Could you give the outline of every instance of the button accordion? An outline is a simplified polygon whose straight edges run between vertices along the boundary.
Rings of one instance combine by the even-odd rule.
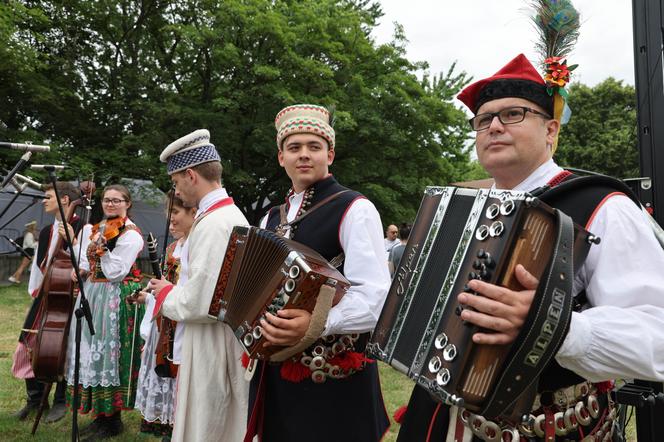
[[[446,187],[428,187],[426,191],[378,322],[367,348],[368,355],[383,361],[410,377],[437,399],[448,404],[461,406],[489,417],[501,415],[529,388],[564,338],[571,314],[571,286],[575,272],[584,260],[591,243],[598,240],[561,213],[524,192]],[[457,294],[468,290],[467,281],[477,279],[515,290],[523,290],[513,273],[517,264],[521,264],[540,281],[529,315],[517,340],[509,345],[482,345],[473,343],[472,336],[479,329],[459,318],[463,307],[457,303]]]
[[[313,312],[321,286],[328,285],[335,289],[332,306],[339,301],[350,285],[349,281],[321,255],[304,245],[277,235],[273,232],[255,227],[235,226],[231,234],[208,313],[209,317],[223,322],[229,325],[250,357],[257,359],[266,359],[285,347],[275,345],[263,347],[266,340],[263,336],[260,321],[268,311],[276,316],[277,310],[295,308]]]

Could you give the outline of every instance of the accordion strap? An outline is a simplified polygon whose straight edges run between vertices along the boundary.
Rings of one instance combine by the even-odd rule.
[[[486,402],[480,414],[489,417],[495,417],[504,413],[532,383],[537,382],[539,376],[557,352],[567,334],[572,314],[572,286],[574,277],[573,262],[574,226],[571,218],[559,210],[555,210],[558,227],[558,233],[553,249],[553,255],[546,271],[541,278],[528,316],[511,354],[509,360],[491,395]]]
[[[311,314],[311,320],[308,328],[303,338],[296,344],[279,351],[275,353],[271,356],[270,361],[275,362],[281,362],[291,357],[299,354],[305,350],[320,338],[325,328],[327,317],[332,305],[336,289],[324,283],[320,288],[319,294],[316,300],[316,304]]]
[[[292,226],[298,223],[308,215],[312,213],[316,210],[324,205],[340,196],[345,193],[349,191],[349,189],[345,189],[328,196],[314,205],[299,216],[289,223],[287,219],[286,203],[280,205],[279,209],[280,211],[280,226]]]

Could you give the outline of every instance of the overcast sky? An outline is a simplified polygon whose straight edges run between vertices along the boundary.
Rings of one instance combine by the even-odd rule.
[[[522,52],[535,64],[539,61],[533,46],[537,36],[529,17],[532,13],[526,8],[529,2],[522,0],[380,0],[385,14],[375,32],[377,43],[390,42],[396,21],[403,26],[408,40],[408,58],[412,61],[428,61],[431,73],[446,72],[453,62],[457,60],[457,71],[465,71],[477,80],[491,75],[515,56]],[[580,37],[575,49],[569,58],[570,64],[579,63],[572,80],[592,86],[611,76],[633,85],[634,77],[631,0],[573,0],[581,15]]]

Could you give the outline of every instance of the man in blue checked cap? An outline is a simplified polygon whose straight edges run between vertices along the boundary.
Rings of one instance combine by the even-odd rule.
[[[224,189],[221,182],[222,168],[217,150],[211,142],[209,130],[199,129],[173,142],[160,154],[160,161],[167,163],[167,170],[175,187],[175,194],[188,206],[198,208],[195,221],[182,251],[180,276],[176,286],[167,281],[152,279],[148,287],[156,293],[154,315],[161,314],[177,322],[174,359],[179,362],[178,383],[173,441],[237,441],[243,438],[246,427],[248,384],[244,379],[241,357],[243,350],[229,327],[211,319],[207,315],[231,230],[236,225],[248,225],[247,220]]]

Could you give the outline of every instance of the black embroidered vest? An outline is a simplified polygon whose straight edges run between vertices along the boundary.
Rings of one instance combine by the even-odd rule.
[[[358,192],[350,190],[318,208],[299,223],[290,238],[296,241],[308,246],[322,255],[328,262],[343,252],[339,237],[340,225],[348,208],[355,199],[364,197]],[[348,188],[341,185],[331,175],[313,185],[314,191],[311,207],[327,197]],[[266,229],[275,231],[280,221],[279,208],[275,207],[270,210],[267,221]],[[343,263],[339,269],[343,274]]]

